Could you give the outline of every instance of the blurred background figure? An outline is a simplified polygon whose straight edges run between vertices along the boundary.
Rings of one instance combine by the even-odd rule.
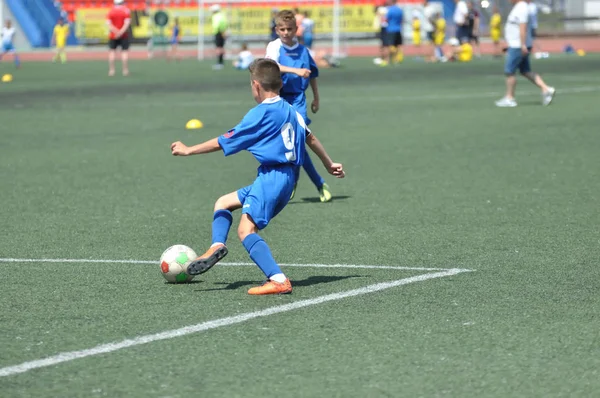
[[[211,9],[212,15],[211,19],[215,45],[216,47],[216,55],[217,59],[215,65],[213,65],[213,70],[220,70],[224,68],[224,64],[225,44],[227,36],[227,31],[228,25],[227,18],[221,10],[221,7],[217,4],[211,5]]]
[[[493,57],[500,57],[502,54],[501,45],[500,47],[501,29],[502,19],[501,15],[497,6],[494,6],[492,15],[490,19],[490,37],[493,43]]]
[[[469,1],[467,4],[468,12],[468,24],[468,41],[472,46],[474,45],[476,49],[476,56],[480,57],[481,55],[479,43],[480,19],[479,13],[473,1]]]
[[[233,63],[234,68],[241,70],[246,70],[252,62],[254,58],[253,54],[248,50],[248,45],[244,42],[241,47],[241,50],[236,59]]]
[[[69,34],[69,25],[64,23],[63,18],[59,18],[55,27],[54,26],[53,35],[51,41],[51,45],[55,45],[55,54],[52,61],[55,62],[60,58],[62,64],[66,63],[67,58],[65,49],[66,45],[67,38]]]
[[[312,49],[312,46],[314,38],[314,31],[315,23],[310,17],[310,11],[304,11],[302,20],[301,25],[302,23],[302,38],[304,46],[308,48],[308,49]]]
[[[20,60],[14,46],[13,41],[15,33],[15,29],[12,25],[12,21],[9,19],[7,19],[1,33],[2,37],[2,51],[0,54],[0,62],[4,56],[8,53],[12,54],[15,65],[17,69],[20,68]]]
[[[179,60],[182,58],[178,55],[178,51],[179,45],[181,32],[179,22],[179,18],[175,16],[174,20],[174,24],[172,30],[170,41],[171,46],[169,56],[168,54],[168,59]]]

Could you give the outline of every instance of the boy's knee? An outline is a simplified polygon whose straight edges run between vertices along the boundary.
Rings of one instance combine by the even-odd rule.
[[[252,220],[247,214],[243,214],[238,227],[238,236],[241,242],[245,239],[248,235],[259,232],[258,229]]]
[[[254,230],[246,225],[243,225],[241,222],[240,225],[238,227],[238,238],[242,241],[249,235],[255,232],[254,231]]]

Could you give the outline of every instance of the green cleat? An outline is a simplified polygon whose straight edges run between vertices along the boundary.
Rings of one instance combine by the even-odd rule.
[[[291,201],[294,198],[297,186],[297,182],[296,184],[295,182],[293,190],[291,194],[290,199]]]
[[[319,190],[320,200],[322,202],[327,202],[331,201],[332,197],[328,184],[324,183]]]

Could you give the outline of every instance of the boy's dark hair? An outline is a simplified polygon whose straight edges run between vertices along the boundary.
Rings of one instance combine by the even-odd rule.
[[[266,91],[278,93],[282,86],[282,80],[279,65],[273,60],[265,58],[258,58],[251,63],[248,69],[249,69],[251,75],[251,79],[258,81],[261,87]]]
[[[289,10],[283,10],[279,12],[278,12],[275,18],[275,21],[276,25],[292,23],[295,25],[296,23],[295,15],[293,11]]]
[[[247,50],[248,48],[248,44],[244,42],[243,44],[242,42],[241,49],[243,50]]]

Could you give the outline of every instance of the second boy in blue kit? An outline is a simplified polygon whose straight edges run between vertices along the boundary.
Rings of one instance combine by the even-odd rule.
[[[313,94],[313,101],[311,105],[312,112],[316,113],[319,109],[319,93],[316,79],[319,73],[318,69],[307,48],[297,42],[296,37],[297,26],[294,13],[289,10],[283,10],[275,16],[276,32],[279,38],[269,43],[266,52],[266,57],[275,61],[279,64],[282,75],[283,86],[280,92],[281,97],[295,108],[303,117],[308,126],[311,122],[308,117],[305,92],[310,84]],[[321,202],[329,202],[332,198],[329,187],[317,171],[309,156],[307,154],[302,165],[319,192]],[[295,191],[296,185],[292,194],[293,198]],[[299,176],[299,170],[296,180]]]

